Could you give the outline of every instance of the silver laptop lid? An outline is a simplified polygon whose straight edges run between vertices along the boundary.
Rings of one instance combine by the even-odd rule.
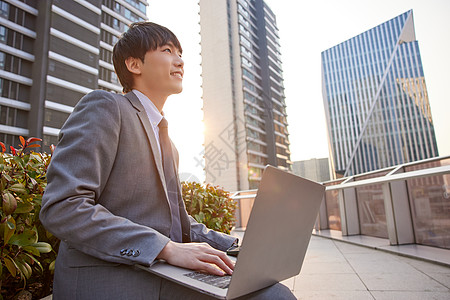
[[[299,274],[309,242],[313,228],[324,193],[325,187],[320,184],[283,171],[271,166],[267,166],[264,171],[249,219],[237,262],[227,294],[227,298],[234,298],[262,288]]]

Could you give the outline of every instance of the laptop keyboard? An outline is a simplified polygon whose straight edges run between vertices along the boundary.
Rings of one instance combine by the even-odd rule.
[[[191,272],[183,275],[186,276],[190,278],[195,279],[200,281],[223,289],[228,288],[229,285],[231,280],[231,276],[229,275],[220,276],[202,273],[200,272]]]

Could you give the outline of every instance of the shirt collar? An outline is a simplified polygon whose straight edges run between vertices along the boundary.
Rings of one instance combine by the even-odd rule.
[[[143,106],[146,112],[150,122],[151,123],[153,127],[157,127],[160,121],[162,120],[163,116],[158,110],[157,108],[154,104],[149,98],[139,91],[133,88],[132,92],[136,95]]]

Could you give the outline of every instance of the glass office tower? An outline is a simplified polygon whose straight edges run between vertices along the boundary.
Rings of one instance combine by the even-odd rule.
[[[122,90],[113,70],[112,59],[112,48],[117,39],[131,22],[147,20],[146,13],[147,1],[141,0],[0,0],[0,141],[13,146],[18,146],[18,136],[43,138],[44,150],[48,150],[48,146],[56,143],[60,129],[78,101],[83,95],[95,89],[102,89],[119,92]]]
[[[415,34],[412,9],[403,14],[342,43],[322,52],[322,80],[323,98],[327,121],[330,157],[331,166],[337,177],[357,174],[417,160],[438,156],[438,151],[418,43]]]
[[[268,164],[287,170],[291,169],[285,102],[278,31],[275,15],[263,0],[199,0],[201,37],[203,103],[205,134],[205,160],[206,182],[221,186],[232,191],[258,188],[263,169]]]

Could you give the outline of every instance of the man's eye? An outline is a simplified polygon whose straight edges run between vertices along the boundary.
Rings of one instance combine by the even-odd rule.
[[[169,53],[172,53],[171,49],[169,48],[162,50]]]

